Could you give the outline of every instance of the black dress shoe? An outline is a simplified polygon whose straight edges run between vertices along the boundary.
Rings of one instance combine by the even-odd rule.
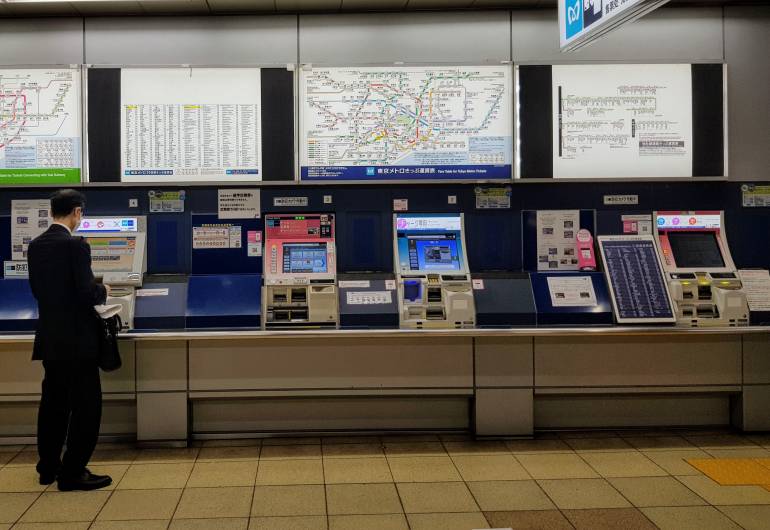
[[[61,491],[87,491],[99,489],[109,486],[112,482],[111,477],[104,475],[96,475],[85,469],[80,475],[75,477],[61,476],[58,479],[58,489]]]
[[[56,475],[54,474],[40,474],[39,479],[39,484],[42,485],[49,485],[53,483],[56,479]]]

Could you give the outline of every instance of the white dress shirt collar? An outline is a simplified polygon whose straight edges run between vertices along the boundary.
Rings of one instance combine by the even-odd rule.
[[[62,223],[54,221],[52,224],[53,225],[58,225],[63,227],[67,230],[70,235],[72,235],[72,230],[66,225]]]

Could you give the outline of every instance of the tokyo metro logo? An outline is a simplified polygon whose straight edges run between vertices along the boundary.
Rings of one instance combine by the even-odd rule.
[[[565,16],[566,20],[565,27],[566,38],[570,39],[602,18],[602,14],[603,0],[565,0]]]
[[[579,33],[583,28],[583,13],[582,0],[565,0],[565,24],[566,38],[568,39]]]

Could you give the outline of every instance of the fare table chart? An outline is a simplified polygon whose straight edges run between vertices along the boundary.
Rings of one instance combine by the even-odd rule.
[[[675,322],[673,308],[654,242],[651,236],[612,236],[599,238],[605,270],[613,301],[617,321],[621,323],[660,322]]]

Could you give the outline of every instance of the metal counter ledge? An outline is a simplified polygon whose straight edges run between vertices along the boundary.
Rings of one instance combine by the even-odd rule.
[[[654,326],[637,327],[629,326],[608,326],[606,327],[496,328],[414,330],[410,329],[392,329],[274,330],[267,331],[252,329],[177,330],[161,331],[131,331],[120,334],[120,340],[141,341],[215,339],[225,340],[230,339],[263,338],[269,339],[282,338],[321,338],[326,337],[339,338],[343,337],[351,338],[422,337],[430,336],[445,337],[569,336],[596,335],[625,335],[630,336],[653,335],[680,335],[684,334],[731,335],[770,334],[770,326],[686,328],[682,327]],[[0,343],[15,343],[32,341],[35,335],[30,334],[0,334]]]

